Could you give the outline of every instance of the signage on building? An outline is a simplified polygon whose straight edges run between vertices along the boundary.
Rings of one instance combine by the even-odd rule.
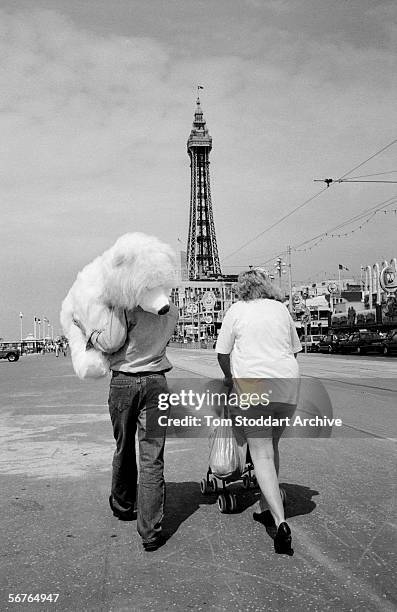
[[[382,306],[382,321],[386,323],[392,323],[397,322],[397,294],[393,295],[389,294],[386,299]]]
[[[212,291],[209,291],[205,292],[202,299],[202,303],[205,309],[210,309],[214,308],[216,301],[215,295]]]
[[[295,293],[293,296],[292,300],[293,304],[293,308],[295,312],[300,312],[304,310],[304,303],[302,297],[299,293]]]
[[[192,302],[186,306],[186,310],[187,314],[191,314],[193,315],[198,313],[198,305]]]
[[[397,270],[393,267],[389,265],[384,268],[383,269],[380,274],[380,284],[383,290],[389,293],[394,293],[397,289]]]
[[[308,308],[306,308],[301,318],[302,323],[305,324],[309,324],[311,320],[311,316],[310,311]]]

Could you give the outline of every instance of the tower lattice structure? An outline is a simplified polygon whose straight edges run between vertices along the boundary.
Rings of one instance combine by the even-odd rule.
[[[221,275],[221,271],[218,252],[212,206],[209,167],[209,154],[212,148],[212,138],[209,134],[202,111],[199,96],[197,98],[193,124],[187,143],[187,149],[190,159],[191,177],[190,209],[187,254],[187,271],[189,280],[197,280],[201,278],[206,278],[210,275]]]

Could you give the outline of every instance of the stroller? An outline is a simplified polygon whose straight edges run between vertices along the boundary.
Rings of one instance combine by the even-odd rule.
[[[248,449],[244,468],[242,472],[236,472],[227,477],[222,477],[213,473],[209,465],[206,476],[200,481],[200,490],[203,495],[214,494],[218,496],[217,502],[220,513],[231,513],[236,511],[237,507],[237,496],[235,492],[228,489],[227,485],[241,480],[244,488],[247,490],[258,485],[254,472],[254,468]]]
[[[232,425],[220,425],[215,430],[213,436],[213,440],[210,452],[210,464],[208,468],[206,476],[200,481],[200,490],[203,495],[213,494],[217,495],[218,508],[221,513],[234,513],[237,509],[237,494],[226,485],[241,481],[245,490],[258,486],[257,479],[255,475],[253,462],[246,442],[242,445],[238,444],[235,430]],[[280,493],[283,505],[286,507],[286,491],[280,486]],[[219,465],[214,471],[211,467],[211,457],[214,461],[214,456],[218,460],[212,462]],[[228,416],[228,411],[225,407],[224,415]],[[214,450],[214,443],[218,442],[218,447]],[[224,456],[224,461],[222,461],[222,453]]]
[[[220,424],[212,434],[209,465],[206,476],[200,481],[200,490],[203,495],[214,494],[218,496],[218,507],[220,512],[227,513],[237,511],[237,496],[235,492],[230,490],[226,485],[241,481],[246,491],[257,484],[253,463],[245,440],[239,443],[237,433],[232,424]],[[229,412],[226,406],[223,415],[229,418]]]

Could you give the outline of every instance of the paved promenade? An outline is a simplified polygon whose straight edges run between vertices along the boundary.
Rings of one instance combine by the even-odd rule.
[[[302,375],[324,379],[335,415],[341,416],[344,426],[329,439],[289,438],[281,442],[281,479],[289,498],[287,517],[293,533],[294,557],[276,555],[266,529],[251,519],[258,494],[256,490],[244,491],[238,483],[239,506],[236,514],[222,515],[218,510],[215,497],[202,497],[199,484],[207,469],[208,447],[207,439],[169,437],[166,444],[166,470],[167,494],[165,529],[169,537],[165,546],[153,553],[144,553],[134,523],[122,523],[112,516],[108,504],[113,438],[106,404],[108,380],[81,382],[74,376],[69,358],[50,356],[26,356],[16,363],[0,362],[0,447],[1,521],[0,610],[131,611],[211,610],[218,611],[394,611],[397,599],[392,560],[396,550],[394,492],[396,473],[395,440],[397,359],[324,355],[300,355]],[[170,349],[169,356],[175,364],[171,378],[221,378],[213,352]],[[8,603],[8,594],[39,594],[60,593],[56,603]]]

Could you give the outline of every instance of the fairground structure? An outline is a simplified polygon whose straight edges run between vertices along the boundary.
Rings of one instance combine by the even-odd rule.
[[[300,335],[304,327],[303,320],[305,310],[309,314],[307,326],[307,333],[316,335],[333,334],[347,334],[362,330],[369,330],[387,333],[391,330],[397,328],[397,258],[393,258],[389,261],[361,267],[361,277],[359,283],[355,283],[353,279],[344,280],[338,279],[323,281],[320,286],[315,283],[308,287],[294,288],[295,292],[293,296],[295,324]]]

